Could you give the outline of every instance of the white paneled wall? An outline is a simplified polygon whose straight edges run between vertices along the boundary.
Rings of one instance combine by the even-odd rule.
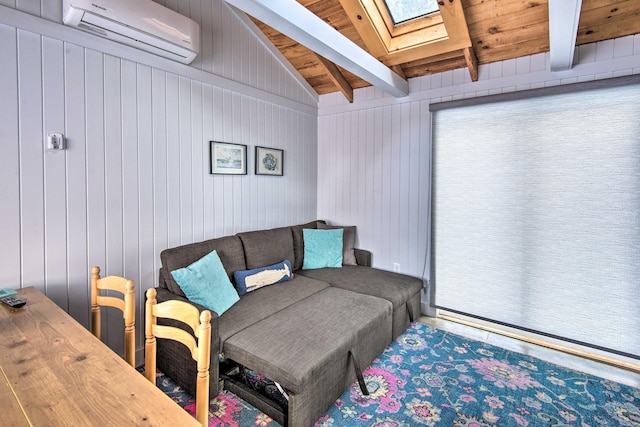
[[[153,0],[158,3],[192,19],[200,25],[201,33],[201,51],[197,58],[191,63],[190,67],[296,101],[315,106],[317,99],[317,94],[289,64],[283,64],[281,54],[270,43],[265,46],[262,37],[256,37],[247,27],[255,27],[251,21],[240,16],[222,0]],[[52,22],[62,23],[62,0],[0,0],[0,4]]]
[[[410,80],[410,95],[404,98],[394,98],[373,87],[354,90],[355,103],[349,104],[339,92],[320,96],[318,127],[318,216],[332,223],[358,226],[358,246],[373,251],[373,266],[389,270],[397,263],[401,272],[428,279],[427,255],[430,176],[430,152],[431,132],[429,104],[437,102],[554,85],[640,73],[640,35],[581,46],[577,49],[576,64],[570,71],[550,73],[547,53],[479,66],[479,82],[471,82],[466,68]],[[428,304],[429,296],[423,297],[423,312],[433,314]]]
[[[429,152],[428,140],[429,124],[428,102],[415,101],[322,116],[319,121],[319,142],[318,215],[334,224],[357,225],[358,246],[372,251],[374,265],[391,271],[394,263],[399,263],[401,271],[421,276],[425,258],[427,231]]]
[[[123,275],[137,282],[137,348],[143,349],[144,290],[157,284],[160,252],[165,248],[248,230],[302,223],[316,218],[317,140],[317,112],[315,102],[284,67],[278,67],[271,54],[219,0],[166,1],[170,7],[199,16],[213,7],[225,17],[203,26],[210,33],[208,50],[198,64],[205,72],[140,52],[141,61],[130,60],[135,51],[96,38],[96,45],[107,47],[111,54],[88,47],[84,34],[58,24],[60,7],[51,7],[51,0],[6,2],[11,8],[0,6],[0,42],[0,143],[3,151],[0,157],[0,287],[36,286],[84,325],[89,326],[89,268],[98,264],[106,274]],[[248,176],[209,175],[209,140],[237,143],[248,145]],[[284,177],[254,175],[254,149],[256,145],[285,149]],[[122,352],[122,320],[116,311],[109,310],[103,323],[107,344]],[[66,135],[68,150],[55,152],[45,150],[45,134],[59,131]],[[223,31],[223,26],[234,35],[232,48],[214,38]],[[7,23],[9,13],[20,23]],[[227,72],[225,80],[213,73]],[[121,48],[125,59],[116,54]]]

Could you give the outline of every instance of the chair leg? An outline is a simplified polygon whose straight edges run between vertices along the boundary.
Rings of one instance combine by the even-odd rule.
[[[135,290],[134,292],[135,285],[133,281],[127,280],[125,285],[123,318],[125,323],[125,358],[129,364],[135,368],[136,363],[135,362]]]
[[[156,341],[155,337],[147,337],[145,345],[145,376],[148,380],[154,384],[156,384]]]
[[[96,336],[99,340],[101,337],[101,311],[100,307],[97,302],[97,297],[99,292],[97,283],[100,278],[100,268],[96,266],[91,269],[91,291],[90,295],[91,299],[91,330],[94,336]]]
[[[153,307],[156,303],[156,290],[152,288],[147,291],[147,297],[145,305],[145,375],[147,379],[155,385],[156,383],[156,362],[157,342],[153,331],[153,327],[157,322],[157,320],[153,313]]]
[[[196,389],[196,419],[204,426],[208,425],[208,415],[210,402],[209,389],[210,373],[209,375],[210,355],[211,329],[210,320],[211,322],[211,315],[209,311],[205,310],[200,314],[200,324],[198,330],[198,354],[197,367],[198,371]]]
[[[91,330],[93,335],[100,339],[101,339],[101,308],[97,305],[93,305],[91,312]]]
[[[135,334],[133,326],[125,329],[125,359],[132,367],[136,368],[135,351]]]
[[[196,419],[204,426],[208,426],[208,416],[210,403],[209,396],[209,375],[207,370],[203,377],[199,372],[198,375],[196,389]]]

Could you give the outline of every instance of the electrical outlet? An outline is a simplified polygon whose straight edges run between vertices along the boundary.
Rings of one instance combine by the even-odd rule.
[[[393,265],[393,271],[395,272],[399,272],[400,270],[400,264],[394,262]]]

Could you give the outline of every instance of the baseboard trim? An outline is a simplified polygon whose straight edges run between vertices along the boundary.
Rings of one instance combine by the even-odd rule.
[[[640,364],[629,362],[604,355],[550,341],[544,339],[538,338],[513,331],[491,326],[483,323],[458,317],[445,313],[438,312],[436,318],[460,324],[515,339],[532,344],[573,355],[633,372],[640,373]]]

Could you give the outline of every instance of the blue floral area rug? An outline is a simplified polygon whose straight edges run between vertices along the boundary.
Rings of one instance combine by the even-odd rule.
[[[441,426],[446,427],[523,426],[640,427],[640,390],[591,375],[570,370],[532,357],[461,337],[420,323],[414,323],[383,352],[363,374],[370,394],[365,397],[355,382],[316,423],[315,427],[392,427]],[[255,426],[270,427],[279,425],[269,417],[231,393],[224,391],[211,400],[209,426],[231,427]],[[190,413],[195,414],[195,404],[193,399],[162,374],[158,374],[158,386]]]
[[[238,397],[234,394],[227,391],[221,391],[218,395],[210,401],[209,420],[209,426],[222,427],[239,427],[244,426],[275,427],[281,425],[274,421],[268,416]],[[156,379],[156,383],[158,387],[195,418],[196,411],[195,399],[178,386],[168,377],[158,371]]]
[[[356,383],[343,394],[322,418],[315,423],[317,427],[340,426],[392,427],[433,426],[479,427],[484,426],[579,426],[583,427],[612,426],[640,427],[640,390],[591,375],[573,371],[518,353],[468,339],[415,322],[363,373],[370,395],[364,397]]]

